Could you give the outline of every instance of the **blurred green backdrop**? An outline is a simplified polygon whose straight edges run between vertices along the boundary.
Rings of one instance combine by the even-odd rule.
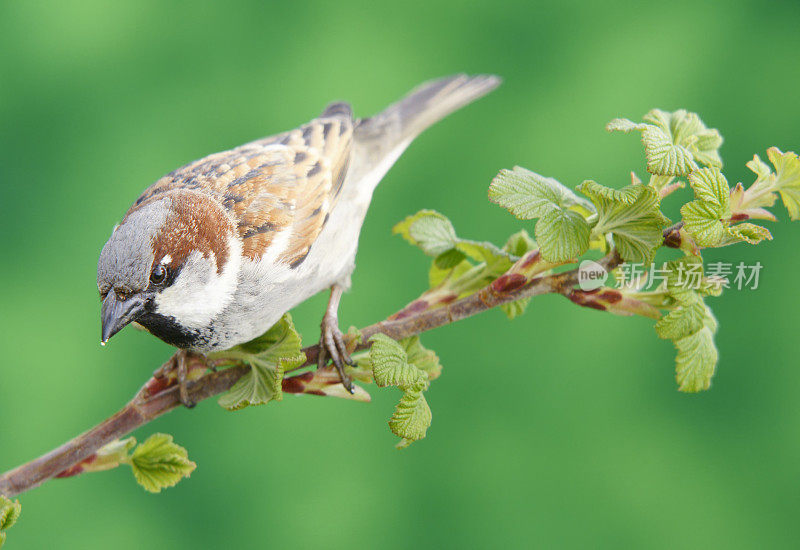
[[[521,225],[486,199],[487,184],[499,168],[520,164],[573,186],[588,177],[613,186],[624,186],[631,168],[643,172],[638,138],[605,134],[604,124],[615,116],[638,117],[653,107],[693,109],[727,138],[723,151],[729,181],[752,180],[743,163],[772,145],[797,150],[800,6],[795,2],[571,2],[493,1],[317,2],[98,0],[47,2],[6,0],[0,4],[0,224],[2,232],[0,423],[0,471],[32,458],[106,417],[129,398],[171,349],[145,333],[127,330],[101,350],[94,268],[101,245],[133,199],[158,176],[194,158],[301,124],[334,99],[349,99],[360,116],[375,112],[423,80],[460,71],[500,73],[506,81],[498,91],[425,133],[390,172],[377,192],[363,232],[354,284],[340,311],[343,326],[368,324],[400,308],[424,288],[428,260],[389,232],[395,222],[424,207],[449,214],[461,236],[501,242]],[[794,547],[800,532],[800,417],[796,325],[800,224],[770,224],[776,240],[755,248],[736,246],[708,258],[765,264],[757,291],[732,291],[710,302],[721,323],[719,369],[711,391],[695,396],[676,392],[671,344],[657,339],[650,322],[580,309],[553,295],[536,299],[525,316],[511,323],[498,310],[427,335],[423,340],[440,354],[445,370],[428,395],[435,418],[426,440],[399,452],[386,425],[398,393],[373,390],[373,404],[288,396],[282,403],[228,414],[212,402],[162,418],[136,434],[141,440],[154,431],[172,432],[199,465],[191,479],[155,497],[139,489],[126,469],[54,482],[23,496],[23,519],[9,534],[8,548],[490,547]],[[309,344],[317,338],[324,296],[298,308],[295,317]]]

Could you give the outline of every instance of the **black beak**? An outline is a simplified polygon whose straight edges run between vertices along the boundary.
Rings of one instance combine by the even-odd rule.
[[[137,319],[144,310],[145,304],[144,298],[139,294],[135,294],[125,300],[120,300],[115,291],[111,290],[108,294],[103,302],[101,312],[102,327],[101,334],[101,344],[105,345],[110,338],[131,322]]]

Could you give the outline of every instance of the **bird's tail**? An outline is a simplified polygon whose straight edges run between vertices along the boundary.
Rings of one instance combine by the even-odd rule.
[[[365,178],[373,181],[373,186],[377,184],[386,172],[415,137],[427,128],[448,115],[485,95],[497,87],[501,81],[499,77],[492,75],[479,75],[471,76],[460,74],[424,83],[413,90],[402,99],[375,116],[358,121],[354,134],[354,160],[358,160],[358,165],[352,167],[353,175],[359,179]]]

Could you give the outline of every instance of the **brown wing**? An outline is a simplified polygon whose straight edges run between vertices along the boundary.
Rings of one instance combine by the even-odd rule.
[[[273,245],[282,247],[275,251],[278,260],[288,262],[294,267],[302,263],[327,220],[330,211],[336,202],[349,165],[353,128],[352,114],[348,105],[337,103],[328,107],[321,117],[295,130],[249,143],[228,151],[213,154],[176,170],[158,180],[139,197],[132,210],[153,196],[176,189],[189,189],[210,193],[230,211],[237,222],[244,247],[243,253],[249,258],[258,258]]]

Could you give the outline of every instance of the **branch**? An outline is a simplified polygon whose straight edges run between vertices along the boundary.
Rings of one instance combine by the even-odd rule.
[[[164,387],[155,379],[150,379],[124,408],[95,427],[42,456],[5,473],[0,476],[0,494],[12,497],[29,490],[58,475],[68,475],[71,468],[90,458],[103,446],[128,434],[180,405],[179,388],[175,385]],[[568,296],[577,283],[578,269],[572,269],[561,273],[529,278],[515,271],[515,267],[539,261],[539,251],[532,251],[525,256],[509,271],[476,293],[437,308],[415,307],[416,301],[387,319],[361,329],[361,342],[355,346],[356,350],[367,349],[372,336],[381,332],[396,340],[407,338],[474,315],[506,303],[543,294],[556,293]],[[209,373],[189,384],[188,389],[191,400],[197,402],[227,391],[249,371],[249,367],[240,365]],[[302,393],[312,379],[324,378],[323,384],[339,383],[329,367],[313,373],[309,372],[286,377],[283,382],[283,390],[290,393]],[[304,348],[307,362],[293,370],[316,364],[319,348],[315,345]],[[613,251],[598,262],[609,271],[621,263],[620,257]]]

